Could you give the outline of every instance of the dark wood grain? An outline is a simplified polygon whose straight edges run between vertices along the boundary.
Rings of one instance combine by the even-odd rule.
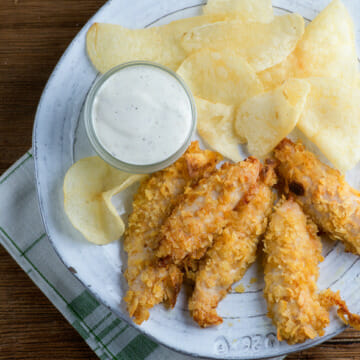
[[[105,1],[99,0],[0,0],[0,155],[0,174],[7,168],[31,146],[31,139],[33,120],[38,102],[47,80],[58,60],[72,39],[86,22]]]
[[[51,359],[55,360],[74,359],[98,359],[80,336],[67,322],[56,309],[10,257],[0,245],[0,359],[8,360],[13,359]]]
[[[4,171],[31,146],[31,136],[34,116],[39,98],[48,78],[61,55],[72,39],[89,18],[105,1],[101,0],[0,0],[0,174]],[[77,333],[23,272],[7,253],[0,246],[0,360],[33,360],[38,359],[65,360],[97,359]],[[322,359],[335,360],[360,359],[360,332],[349,330],[339,336],[315,348],[289,356],[288,359]]]

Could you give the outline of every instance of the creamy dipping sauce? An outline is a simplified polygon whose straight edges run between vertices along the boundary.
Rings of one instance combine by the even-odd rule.
[[[147,165],[164,161],[179,150],[187,139],[192,128],[192,108],[190,98],[182,85],[176,78],[166,71],[158,67],[141,64],[124,67],[109,77],[101,86],[95,96],[92,109],[93,126],[99,141],[106,150],[114,157],[123,162],[136,165]]]

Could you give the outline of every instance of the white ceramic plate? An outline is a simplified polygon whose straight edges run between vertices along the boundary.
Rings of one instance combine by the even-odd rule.
[[[130,322],[122,300],[127,287],[122,274],[126,257],[119,242],[100,247],[90,244],[72,227],[63,210],[63,178],[68,168],[78,159],[94,154],[86,137],[83,124],[79,121],[81,109],[88,91],[97,76],[96,72],[87,57],[85,49],[85,35],[93,21],[117,23],[134,28],[166,23],[172,20],[200,14],[201,0],[114,0],[108,2],[84,27],[71,44],[54,71],[45,89],[37,111],[33,144],[35,154],[36,174],[40,207],[47,233],[54,247],[66,266],[76,270],[75,276],[102,302],[121,318]],[[175,309],[169,312],[161,304],[152,310],[150,320],[137,328],[158,342],[178,351],[196,356],[227,359],[251,359],[277,356],[316,345],[342,331],[345,327],[334,316],[324,337],[291,347],[284,342],[279,343],[276,338],[276,330],[266,316],[266,305],[262,295],[263,279],[261,268],[255,263],[241,281],[247,291],[241,293],[231,292],[221,303],[218,310],[225,322],[216,328],[200,329],[189,316],[184,290],[180,295]],[[360,263],[357,256],[344,253],[341,244],[324,241],[325,261],[321,264],[320,289],[330,287],[335,290],[339,289],[353,311],[360,312]],[[299,13],[310,20],[327,4],[328,0],[318,0],[315,9],[312,1],[275,0],[276,12],[281,14],[285,10]],[[113,199],[119,211],[125,217],[130,208],[132,192],[129,191],[120,198]],[[356,20],[360,18],[360,3],[356,0],[347,0],[346,4]],[[349,176],[352,185],[360,189],[360,165]],[[258,281],[251,284],[250,279],[255,277]]]

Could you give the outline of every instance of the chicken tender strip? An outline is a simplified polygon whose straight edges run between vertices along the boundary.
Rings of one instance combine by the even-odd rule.
[[[274,199],[274,195],[271,188],[276,182],[276,177],[273,168],[265,165],[261,172],[261,178],[257,184],[252,187],[236,208],[227,215],[227,224],[222,234],[215,238],[213,246],[208,250],[204,259],[200,263],[200,269],[196,274],[196,282],[194,291],[189,303],[189,309],[193,318],[202,327],[221,324],[223,319],[217,314],[216,308],[218,304],[226,295],[232,284],[241,279],[249,267],[256,260],[256,252],[259,238],[265,231],[267,224],[267,219],[271,212]]]
[[[154,250],[159,246],[159,231],[161,226],[179,200],[186,187],[215,170],[217,163],[222,159],[217,153],[207,150],[201,150],[197,142],[193,142],[183,156],[170,167],[155,173],[143,182],[134,198],[133,211],[128,220],[128,228],[125,235],[124,246],[125,250],[128,254],[128,266],[125,274],[129,287],[128,291],[124,299],[127,303],[129,315],[134,318],[134,322],[139,324],[148,319],[149,315],[148,309],[161,302],[166,301],[170,306],[174,306],[182,281],[183,273],[175,265],[159,266]]]
[[[225,213],[234,209],[237,204],[250,188],[256,181],[259,174],[261,164],[256,158],[248,158],[248,160],[233,164],[226,163],[207,178],[202,179],[197,186],[186,191],[182,200],[169,217],[164,224],[161,230],[161,240],[157,255],[159,258],[163,258],[163,262],[170,263],[181,264],[186,257],[190,259],[200,259],[205,253],[208,247],[212,245],[214,235],[220,232],[225,225]]]
[[[295,144],[286,139],[279,144],[275,150],[275,157],[280,161],[279,172],[283,178],[285,183],[285,192],[296,195],[296,200],[303,208],[306,214],[308,214],[318,226],[334,240],[341,240],[345,245],[346,250],[354,253],[360,255],[360,192],[354,189],[347,183],[339,171],[333,169],[319,161],[311,152],[305,150],[304,146],[299,143]]]
[[[265,263],[264,269],[265,275],[265,285],[264,294],[268,307],[268,314],[277,328],[277,335],[279,340],[285,340],[290,344],[300,343],[324,334],[324,329],[329,323],[329,309],[334,306],[338,308],[337,313],[342,320],[356,329],[360,329],[360,316],[352,313],[348,309],[346,303],[340,298],[340,293],[327,289],[318,294],[316,284],[319,272],[318,263],[323,260],[321,253],[321,243],[317,233],[317,228],[310,218],[305,215],[299,205],[293,199],[287,200],[282,199],[276,206],[266,233],[264,241]]]
[[[265,276],[265,283],[264,296],[267,302],[268,314],[277,328],[277,336],[280,341],[285,340],[290,344],[300,343],[324,334],[324,329],[329,323],[329,314],[326,308],[322,306],[316,284],[319,275],[318,264],[322,260],[320,239],[317,235],[317,227],[303,212],[299,205],[293,200],[282,200],[277,204],[271,218],[264,240],[265,264],[264,268]]]

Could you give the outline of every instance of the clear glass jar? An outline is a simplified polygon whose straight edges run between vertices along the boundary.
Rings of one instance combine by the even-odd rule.
[[[181,78],[173,71],[163,66],[153,62],[147,61],[131,61],[115,67],[97,79],[88,93],[84,108],[83,115],[87,134],[91,144],[98,155],[105,161],[114,167],[126,172],[133,173],[151,173],[167,167],[177,160],[185,151],[189,145],[196,128],[196,108],[194,99],[190,90]],[[116,157],[113,156],[102,144],[97,135],[95,128],[93,116],[93,109],[94,101],[98,92],[101,87],[111,76],[127,67],[140,65],[145,66],[155,67],[166,72],[178,81],[181,85],[188,97],[191,108],[191,124],[189,133],[185,136],[184,141],[180,148],[174,153],[162,161],[154,163],[142,165],[129,163],[122,161]]]

